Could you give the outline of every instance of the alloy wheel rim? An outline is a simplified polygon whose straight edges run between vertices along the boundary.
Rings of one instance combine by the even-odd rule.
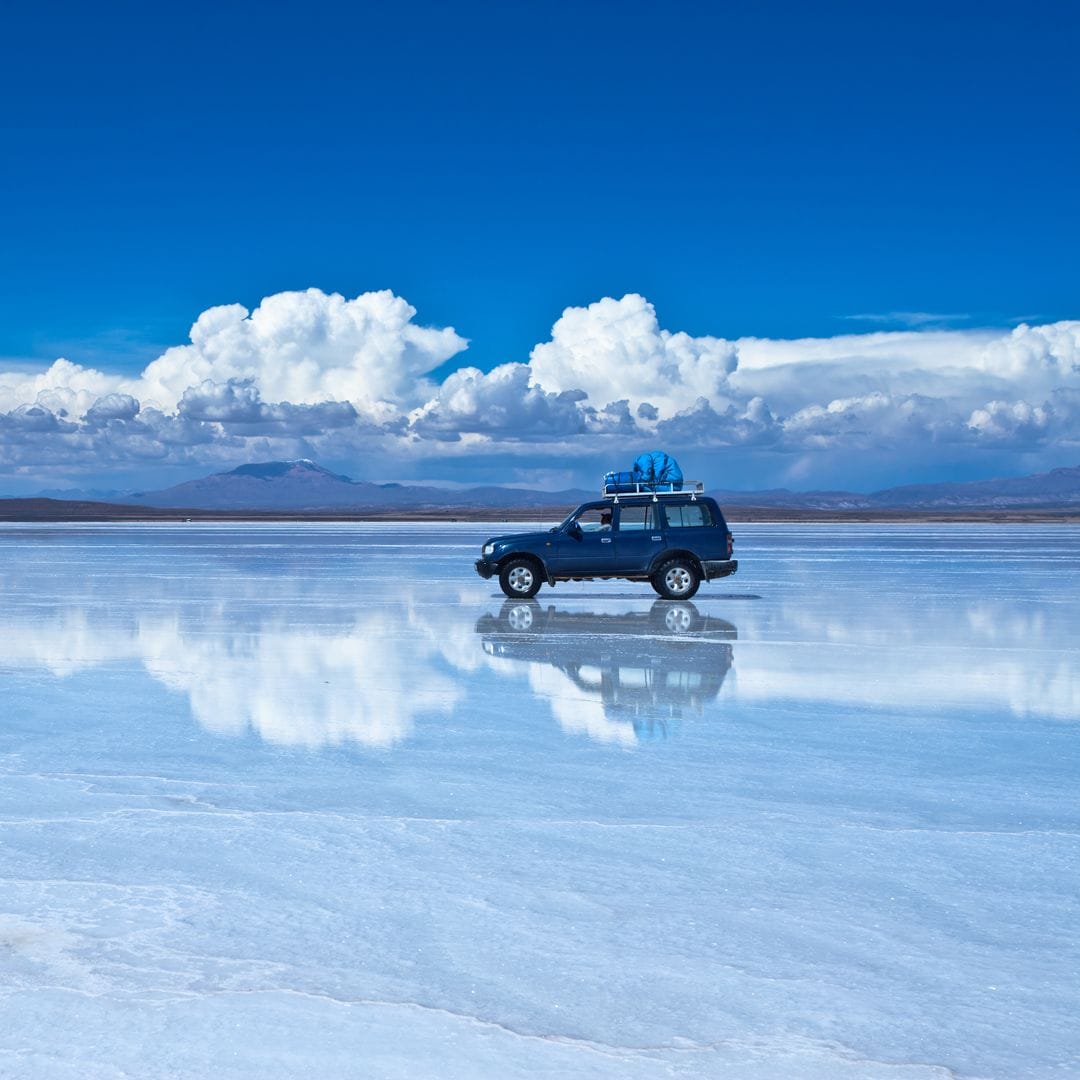
[[[516,591],[524,592],[531,588],[534,579],[531,571],[525,567],[516,567],[510,572],[508,580],[511,587]]]
[[[665,584],[670,591],[674,593],[680,594],[687,591],[691,584],[692,579],[688,571],[682,567],[674,567],[667,572],[665,576]]]

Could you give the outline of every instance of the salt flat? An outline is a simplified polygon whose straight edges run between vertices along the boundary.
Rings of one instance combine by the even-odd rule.
[[[1080,529],[1067,526],[736,526],[739,575],[704,586],[693,604],[658,603],[648,587],[619,582],[563,584],[527,604],[507,602],[471,570],[480,542],[503,525],[0,526],[0,1077],[425,1077],[1044,1078],[1080,1075],[1080,801]]]

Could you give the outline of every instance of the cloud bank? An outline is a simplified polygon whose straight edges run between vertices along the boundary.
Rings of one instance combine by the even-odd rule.
[[[913,329],[796,340],[724,339],[662,328],[652,304],[637,293],[566,309],[530,354],[486,371],[463,365],[440,381],[431,373],[465,352],[468,342],[453,329],[423,326],[409,302],[385,290],[348,298],[313,289],[267,296],[253,312],[237,304],[213,307],[196,318],[188,343],[168,349],[134,378],[58,360],[41,371],[0,371],[0,469],[10,475],[62,476],[230,465],[270,457],[304,456],[341,463],[378,461],[386,475],[467,478],[496,467],[504,480],[543,481],[545,475],[591,484],[598,468],[624,465],[628,455],[658,443],[685,457],[722,486],[735,486],[751,460],[773,480],[850,474],[852,461],[909,480],[914,463],[985,460],[994,469],[1075,463],[1080,437],[1080,320],[998,330]]]

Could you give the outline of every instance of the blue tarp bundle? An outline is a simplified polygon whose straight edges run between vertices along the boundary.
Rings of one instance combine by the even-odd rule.
[[[668,454],[658,449],[639,455],[630,471],[613,471],[605,474],[603,491],[608,494],[623,494],[643,490],[667,492],[682,490],[683,475],[678,463]]]
[[[639,482],[647,485],[654,490],[663,490],[676,491],[682,488],[683,474],[677,462],[664,451],[654,450],[642,454],[634,461],[633,473],[639,478]]]

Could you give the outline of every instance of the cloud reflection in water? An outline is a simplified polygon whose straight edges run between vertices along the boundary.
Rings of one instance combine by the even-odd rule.
[[[1033,585],[1016,598],[984,589],[964,598],[939,589],[931,601],[807,589],[780,582],[761,600],[698,597],[699,605],[606,595],[559,594],[555,604],[493,601],[489,588],[459,575],[464,546],[434,546],[428,532],[205,528],[102,531],[27,530],[5,534],[0,570],[5,606],[0,613],[1,666],[50,672],[58,680],[94,669],[135,665],[187,700],[200,726],[217,736],[250,733],[280,747],[391,747],[407,740],[424,720],[474,724],[487,704],[505,694],[507,713],[553,719],[565,733],[621,748],[668,735],[690,719],[718,717],[720,695],[736,706],[794,706],[817,724],[832,705],[882,716],[907,709],[929,724],[948,711],[996,710],[1018,718],[1080,716],[1080,671],[1067,642],[1072,610],[1065,604],[1031,602]],[[433,559],[423,578],[410,561],[422,542]]]

